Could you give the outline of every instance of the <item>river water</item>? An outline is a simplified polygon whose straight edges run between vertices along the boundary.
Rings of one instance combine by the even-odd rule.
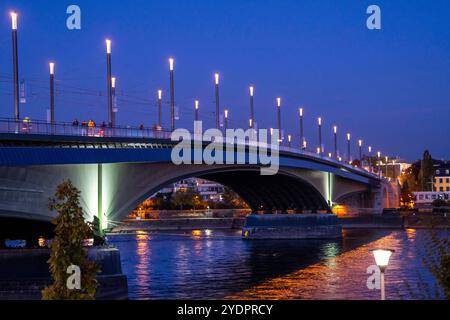
[[[375,264],[370,249],[383,247],[395,250],[386,273],[386,299],[425,299],[434,297],[423,288],[433,286],[433,279],[424,267],[422,261],[425,239],[429,235],[427,230],[344,230],[342,240],[268,240],[246,241],[242,240],[240,231],[195,230],[182,232],[142,232],[109,236],[109,242],[120,248],[123,270],[128,278],[130,299],[379,299],[380,291],[376,289],[368,289],[367,282],[368,277],[367,268]]]

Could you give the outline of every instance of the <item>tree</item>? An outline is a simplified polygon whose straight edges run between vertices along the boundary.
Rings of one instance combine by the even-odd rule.
[[[80,204],[80,191],[68,180],[60,184],[57,189],[53,198],[49,199],[49,209],[55,211],[59,214],[53,222],[56,225],[55,230],[55,237],[51,245],[51,255],[49,261],[53,284],[43,290],[43,300],[94,300],[97,286],[96,275],[99,271],[99,267],[93,262],[88,260],[87,256],[87,252],[83,245],[85,239],[93,238],[94,234],[88,223],[85,222]],[[67,288],[67,280],[71,275],[67,273],[70,266],[78,266],[81,272],[81,287],[79,290]]]
[[[421,162],[421,166],[419,176],[420,183],[422,188],[422,191],[431,191],[432,189],[432,181],[434,170],[433,161],[431,155],[427,149],[424,153],[423,158]]]
[[[410,192],[408,180],[405,180],[402,185],[401,187],[400,196],[400,204],[403,209],[412,209],[414,206],[414,197],[412,193]]]

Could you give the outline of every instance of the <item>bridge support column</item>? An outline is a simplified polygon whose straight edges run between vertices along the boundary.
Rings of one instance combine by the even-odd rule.
[[[103,235],[103,184],[103,166],[102,164],[98,164],[97,171],[98,178],[97,185],[97,197],[98,205],[97,212],[98,210],[99,228],[99,232],[102,237]]]

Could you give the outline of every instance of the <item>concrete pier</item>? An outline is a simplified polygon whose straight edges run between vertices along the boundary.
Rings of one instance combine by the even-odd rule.
[[[296,215],[251,215],[247,217],[242,234],[244,239],[317,239],[338,238],[342,237],[342,227],[337,216],[330,214],[298,214]]]

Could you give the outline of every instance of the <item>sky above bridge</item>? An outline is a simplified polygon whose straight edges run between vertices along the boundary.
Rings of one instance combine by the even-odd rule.
[[[317,146],[317,117],[322,116],[324,123],[325,152],[332,150],[332,127],[337,124],[340,134],[340,150],[345,150],[345,133],[350,132],[355,141],[360,139],[386,154],[401,156],[409,160],[418,159],[427,147],[437,159],[450,158],[450,2],[446,0],[351,1],[347,0],[275,0],[154,1],[144,0],[120,1],[2,0],[0,4],[0,117],[13,118],[11,40],[9,11],[15,9],[19,14],[20,79],[25,81],[26,103],[21,105],[21,116],[45,120],[49,102],[48,61],[56,61],[56,119],[65,121],[94,119],[97,123],[107,119],[105,38],[112,39],[113,74],[117,77],[118,121],[119,125],[153,125],[157,119],[156,97],[158,89],[162,88],[164,97],[164,124],[169,127],[169,86],[168,57],[175,57],[175,94],[180,116],[177,127],[192,128],[194,99],[200,99],[200,117],[214,127],[214,72],[221,73],[221,109],[228,108],[230,113],[230,126],[247,128],[249,112],[248,85],[255,85],[255,117],[259,127],[276,127],[276,96],[282,97],[282,127],[294,136],[294,143],[299,145],[298,106],[305,106],[305,134],[310,146]],[[75,3],[81,8],[81,30],[69,30],[66,26],[66,8]],[[381,8],[381,30],[368,30],[366,8],[374,3]]]

